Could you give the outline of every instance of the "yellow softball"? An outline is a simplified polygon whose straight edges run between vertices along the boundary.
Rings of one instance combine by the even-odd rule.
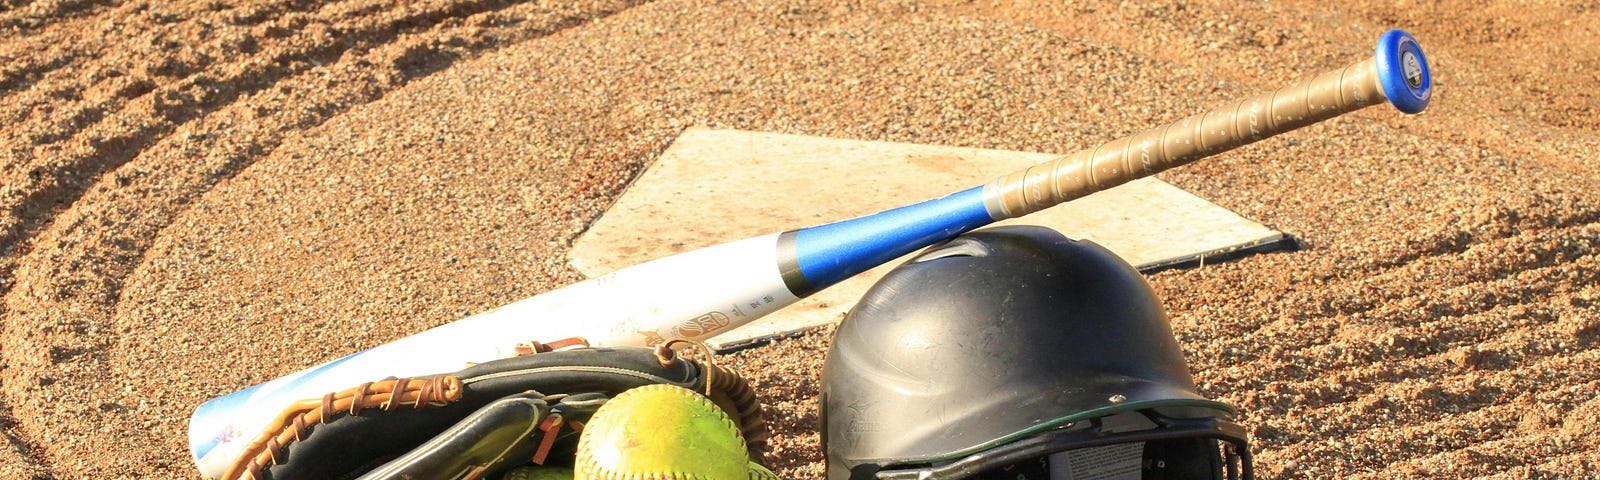
[[[606,402],[583,428],[576,454],[574,480],[664,479],[694,480],[748,480],[752,472],[745,443],[737,426],[722,409],[705,397],[691,390],[672,385],[656,384],[631,389]]]

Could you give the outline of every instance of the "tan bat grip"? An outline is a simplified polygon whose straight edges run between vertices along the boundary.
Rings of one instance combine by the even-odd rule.
[[[1322,74],[1309,81],[1303,81],[1169,124],[1038,164],[996,179],[983,187],[986,207],[993,219],[1017,217],[1295,129],[1387,101],[1377,76],[1376,58],[1370,58],[1344,68]]]

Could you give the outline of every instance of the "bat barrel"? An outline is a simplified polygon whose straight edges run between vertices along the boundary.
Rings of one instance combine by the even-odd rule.
[[[1200,114],[1046,162],[1001,177],[984,186],[985,207],[994,219],[1017,217],[1286,132],[1386,101],[1405,113],[1421,113],[1432,98],[1431,79],[1423,53],[1414,38],[1401,30],[1391,30],[1381,37],[1375,56],[1333,71]]]

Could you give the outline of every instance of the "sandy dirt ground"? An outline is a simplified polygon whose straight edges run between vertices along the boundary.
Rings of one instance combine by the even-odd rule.
[[[0,432],[0,478],[194,477],[184,435],[190,411],[209,398],[581,279],[563,260],[569,245],[683,128],[698,125],[863,139],[1067,153],[1367,57],[1382,30],[1401,27],[1418,36],[1434,67],[1437,97],[1428,113],[1412,118],[1378,106],[1161,175],[1163,179],[1297,237],[1305,248],[1152,276],[1203,393],[1239,407],[1264,478],[1596,478],[1600,471],[1600,179],[1599,162],[1600,15],[1594,2],[1345,1],[945,2],[746,1],[264,0],[178,2],[0,0]],[[828,331],[738,353],[728,358],[759,385],[776,433],[770,464],[788,478],[821,478],[816,398]]]

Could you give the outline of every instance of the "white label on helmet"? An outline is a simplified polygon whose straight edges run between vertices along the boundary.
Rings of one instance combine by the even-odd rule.
[[[1139,480],[1141,476],[1141,465],[1143,458],[1144,442],[1136,442],[1073,450],[1053,454],[1049,458],[1051,480]]]

